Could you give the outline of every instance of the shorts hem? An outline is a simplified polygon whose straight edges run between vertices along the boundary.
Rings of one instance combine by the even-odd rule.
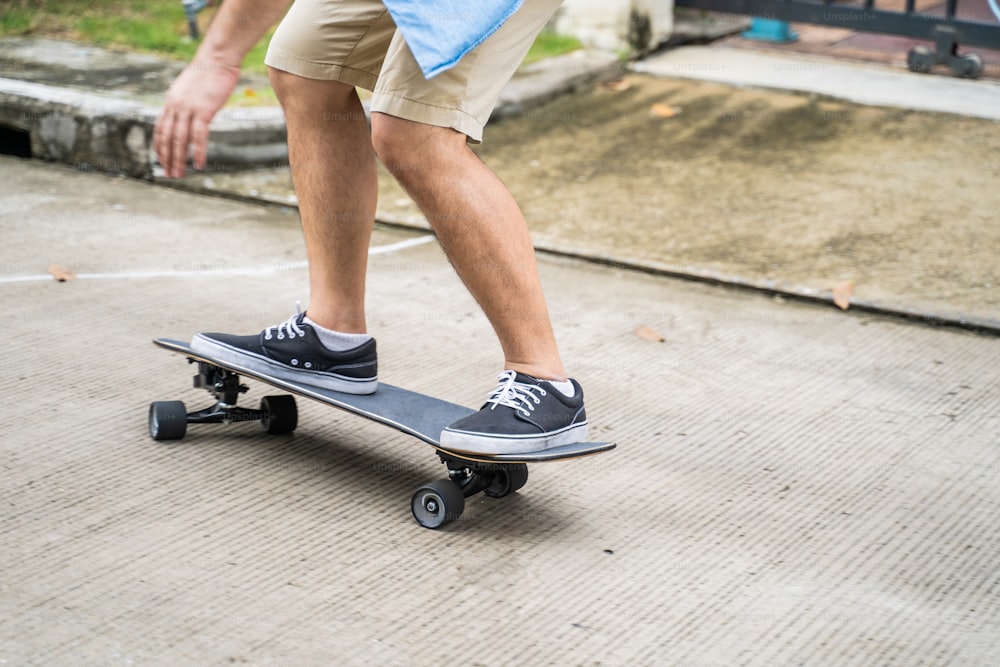
[[[470,143],[481,143],[485,122],[460,109],[434,105],[385,92],[376,91],[370,103],[371,112],[377,112],[412,121],[434,126],[451,128],[466,135]]]
[[[295,75],[310,79],[336,81],[365,89],[370,91],[374,89],[378,74],[337,64],[316,62],[303,59],[289,53],[273,48],[269,48],[265,57],[265,64],[275,69]]]

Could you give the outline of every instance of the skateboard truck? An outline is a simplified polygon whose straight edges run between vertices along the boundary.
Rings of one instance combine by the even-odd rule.
[[[216,403],[208,408],[188,414],[186,423],[228,423],[236,421],[259,421],[263,419],[261,411],[236,406],[239,394],[246,393],[249,388],[241,383],[238,375],[202,362],[191,361],[199,364],[199,373],[193,377],[193,387],[208,390],[216,399]]]
[[[528,466],[523,463],[490,463],[466,460],[438,451],[439,458],[448,468],[449,479],[435,481],[419,487],[411,498],[411,511],[415,520],[423,527],[437,528],[447,522],[458,519],[464,510],[466,498],[481,492],[493,498],[501,498],[522,488],[528,480]]]
[[[189,359],[189,363],[197,363],[199,371],[193,378],[193,388],[207,390],[217,400],[212,406],[188,413],[182,401],[167,401],[155,402],[150,406],[149,419],[150,433],[155,440],[181,439],[185,436],[187,424],[199,424],[259,421],[269,434],[289,434],[297,427],[297,408],[294,398],[289,395],[269,396],[262,398],[259,410],[237,406],[238,396],[250,389],[241,383],[238,374],[205,362]]]
[[[464,497],[469,497],[482,491],[488,496],[500,498],[518,490],[527,482],[528,472],[526,464],[476,462],[458,458],[439,451],[438,456],[448,469],[449,479],[463,491]]]

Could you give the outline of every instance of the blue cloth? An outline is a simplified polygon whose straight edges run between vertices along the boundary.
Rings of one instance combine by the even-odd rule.
[[[424,75],[428,79],[454,66],[465,55],[488,38],[521,6],[523,0],[382,0],[414,56]]]

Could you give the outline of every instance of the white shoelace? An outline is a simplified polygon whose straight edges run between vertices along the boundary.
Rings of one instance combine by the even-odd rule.
[[[540,403],[540,399],[535,392],[544,397],[547,393],[541,386],[516,382],[516,371],[509,370],[501,373],[497,376],[499,384],[496,390],[490,394],[486,402],[488,404],[492,403],[489,409],[494,410],[498,405],[509,407],[529,417],[535,406]]]
[[[304,332],[298,324],[299,312],[281,324],[272,326],[267,328],[264,333],[264,340],[271,340],[274,336],[279,340],[286,338],[293,339],[299,336],[304,336]]]

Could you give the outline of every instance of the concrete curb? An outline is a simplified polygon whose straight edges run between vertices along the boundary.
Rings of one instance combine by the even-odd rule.
[[[9,79],[0,79],[0,125],[29,134],[32,157],[69,164],[83,170],[101,170],[143,178],[150,177],[149,149],[157,108],[133,101],[109,98],[93,94],[41,84]]]
[[[153,171],[152,140],[154,126],[160,110],[157,106],[131,100],[19,80],[0,79],[0,124],[29,134],[33,157],[72,165],[82,170],[92,170],[123,174],[140,178],[151,178]],[[232,169],[287,164],[286,138],[283,115],[278,107],[245,109],[237,108],[223,110],[212,122],[208,161],[214,169]]]

